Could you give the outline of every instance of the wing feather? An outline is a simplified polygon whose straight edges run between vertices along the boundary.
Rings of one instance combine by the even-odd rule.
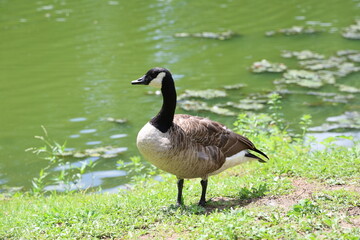
[[[229,157],[243,150],[247,149],[256,151],[257,150],[254,145],[249,139],[245,137],[235,133],[222,124],[205,118],[194,116],[182,114],[176,114],[174,117],[174,123],[180,127],[185,133],[187,137],[200,144],[204,146],[213,146],[218,148],[223,153],[225,157]]]

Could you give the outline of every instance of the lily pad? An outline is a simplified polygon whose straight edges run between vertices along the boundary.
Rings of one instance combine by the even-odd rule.
[[[187,32],[181,33],[177,33],[176,32],[175,37],[190,37],[201,38],[214,39],[223,40],[227,40],[239,35],[240,34],[234,33],[235,32],[228,30],[230,31],[220,32],[219,33],[213,32],[209,32],[191,33],[185,33]]]
[[[360,51],[351,49],[346,49],[348,50],[340,50],[335,53],[339,56],[345,56],[349,55],[356,54],[360,53]]]
[[[347,56],[349,60],[350,60],[354,62],[360,62],[360,53],[355,53],[357,54],[352,54]]]
[[[343,63],[346,61],[346,58],[342,57],[331,57],[327,59],[316,59],[300,61],[299,64],[306,69],[315,71],[320,70],[334,68]]]
[[[221,115],[228,116],[235,116],[236,114],[236,113],[229,110],[225,108],[219,107],[221,106],[214,105],[216,106],[211,107],[209,110],[214,113]]]
[[[355,96],[351,94],[346,95],[342,95],[338,94],[330,98],[323,98],[324,103],[325,102],[338,103],[348,103],[349,101],[350,100],[355,98]]]
[[[356,63],[360,62],[360,51],[358,50],[349,49],[347,50],[340,50],[336,52],[338,56],[347,57],[347,59],[353,62],[357,62]]]
[[[349,99],[350,100],[354,98],[354,95],[350,94],[346,95],[342,95],[338,93],[332,92],[326,92],[306,91],[296,91],[285,89],[281,89],[274,91],[279,94],[289,94],[293,95],[295,94],[315,96],[320,97],[326,102],[338,102],[347,103]]]
[[[238,89],[243,88],[247,86],[248,85],[240,83],[238,84],[230,85],[226,85],[225,84],[224,89],[229,90]]]
[[[206,90],[185,90],[185,93],[181,94],[178,98],[179,100],[187,98],[197,98],[210,99],[220,97],[226,97],[227,95],[225,91],[218,90],[212,89],[208,89]]]
[[[325,123],[319,126],[310,128],[309,130],[312,131],[329,131],[347,129],[360,129],[360,112],[352,111],[354,112],[345,112],[344,114],[337,116],[329,117],[326,119],[327,123]]]
[[[335,79],[334,76],[328,73],[320,73],[304,70],[289,70],[283,74],[283,78],[279,80],[274,81],[275,84],[283,83],[288,84],[296,84],[303,87],[314,88],[318,88],[322,87],[326,83],[330,84],[335,83]]]
[[[198,101],[187,100],[183,101],[179,101],[178,103],[179,107],[187,111],[194,111],[209,110],[210,108],[206,102]]]
[[[229,102],[228,101],[229,106],[240,109],[245,110],[259,110],[264,108],[265,106],[264,104],[260,103],[250,102],[240,101],[239,103]]]
[[[256,73],[269,72],[282,72],[286,71],[287,67],[285,64],[281,63],[272,63],[265,59],[262,60],[257,62],[254,62],[251,67],[251,71]]]
[[[351,86],[340,84],[337,85],[337,86],[341,92],[356,93],[360,93],[360,88],[358,88]]]
[[[290,51],[284,50],[281,55],[282,57],[287,58],[295,57],[296,58],[299,60],[316,59],[323,59],[326,57],[323,55],[309,50],[297,51]]]
[[[264,108],[267,101],[267,100],[247,98],[243,99],[238,102],[226,102],[228,103],[217,105],[222,107],[226,106],[244,110],[259,110]]]
[[[311,27],[303,26],[293,26],[289,28],[285,28],[277,30],[269,31],[264,34],[267,36],[272,36],[280,34],[282,35],[289,36],[295,35],[310,34],[318,33],[319,31]]]
[[[355,72],[359,72],[360,71],[360,67],[355,65],[354,63],[350,62],[345,62],[343,63],[338,65],[336,71],[333,71],[333,74],[340,77],[344,77],[350,74]]]
[[[101,147],[89,149],[86,149],[82,151],[66,151],[61,154],[61,156],[65,157],[66,156],[72,156],[76,158],[96,157],[100,157],[104,158],[115,157],[119,154],[128,150],[127,149],[126,147],[120,147],[104,146],[106,147]]]
[[[220,115],[229,116],[233,116],[237,114],[219,105],[217,105],[210,107],[206,102],[198,101],[184,100],[186,101],[181,101],[178,103],[180,108],[181,108],[187,111],[209,111]]]
[[[359,40],[360,38],[360,19],[358,20],[356,20],[355,23],[343,29],[342,35],[343,37],[348,39]]]

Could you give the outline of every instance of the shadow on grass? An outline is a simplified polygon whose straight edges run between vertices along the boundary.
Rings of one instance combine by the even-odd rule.
[[[265,197],[265,195],[261,197],[257,197],[246,199],[237,198],[223,197],[219,197],[213,198],[209,201],[208,202],[204,209],[206,214],[212,213],[213,212],[217,212],[231,209],[235,208],[244,207],[250,204],[258,201],[264,197]]]
[[[212,198],[206,202],[205,208],[196,204],[192,204],[187,206],[186,205],[182,206],[172,205],[164,209],[163,208],[164,212],[170,213],[170,214],[175,212],[180,211],[185,214],[195,214],[199,215],[206,214],[210,214],[214,212],[225,211],[233,208],[244,207],[250,204],[258,201],[265,197],[268,192],[268,188],[266,184],[262,184],[257,187],[253,187],[249,189],[245,187],[240,189],[237,197],[218,197]]]

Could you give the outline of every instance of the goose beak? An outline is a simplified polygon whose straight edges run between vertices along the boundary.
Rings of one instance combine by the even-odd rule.
[[[132,85],[135,85],[140,84],[145,85],[145,76],[144,76],[140,78],[131,82]]]

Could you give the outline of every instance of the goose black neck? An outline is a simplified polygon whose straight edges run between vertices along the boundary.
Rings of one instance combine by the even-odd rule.
[[[167,75],[164,79],[163,81],[161,90],[163,98],[163,103],[162,107],[160,111],[150,122],[150,123],[163,133],[167,132],[172,125],[176,106],[176,92],[174,82],[172,78],[172,77]]]

